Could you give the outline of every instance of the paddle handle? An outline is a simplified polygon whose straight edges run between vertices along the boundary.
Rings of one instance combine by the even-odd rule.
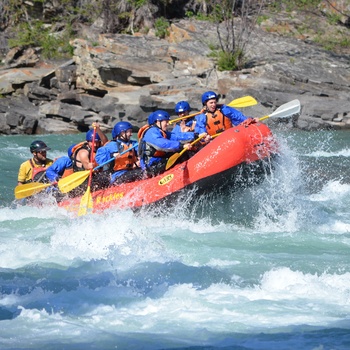
[[[203,110],[198,112],[185,116],[170,120],[169,123],[170,124],[172,124],[178,121],[184,120],[198,115],[205,112],[203,111],[205,110]]]
[[[246,96],[239,98],[231,101],[231,102],[227,104],[227,106],[236,108],[240,108],[252,106],[257,104],[258,103],[257,100],[250,96]],[[203,113],[203,109],[202,111],[191,114],[187,116],[185,116],[170,120],[168,124],[172,124],[178,121],[190,118],[200,114]]]
[[[90,163],[93,163],[94,157],[95,144],[96,132],[96,127],[94,124],[93,133],[92,144],[90,158]],[[88,189],[91,186],[92,178],[93,169],[91,167],[90,171],[88,183]]]
[[[170,124],[172,124],[178,121],[184,120],[198,115],[202,113],[202,111],[198,112],[185,116],[170,120],[169,123]]]
[[[203,138],[206,136],[201,136],[199,137],[190,143],[191,147],[192,146],[197,143]],[[186,151],[189,149],[185,148],[183,150],[179,152],[179,156],[186,152]]]

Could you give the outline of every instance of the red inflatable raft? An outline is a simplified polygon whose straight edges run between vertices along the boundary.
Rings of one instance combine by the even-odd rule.
[[[109,208],[130,208],[135,209],[162,202],[193,188],[198,194],[214,192],[240,185],[248,185],[260,181],[271,171],[273,159],[277,152],[276,144],[269,128],[262,122],[254,124],[237,126],[227,130],[213,140],[188,160],[171,168],[158,176],[130,183],[119,184],[105,189],[92,192],[93,206],[93,212],[100,212]],[[65,208],[69,211],[78,212],[82,196],[61,201],[58,205]]]

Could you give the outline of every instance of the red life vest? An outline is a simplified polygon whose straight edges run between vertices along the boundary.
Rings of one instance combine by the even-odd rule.
[[[32,176],[31,180],[34,182],[40,182],[45,178],[45,174],[47,169],[47,165],[45,164],[44,164],[40,167],[35,167],[35,166],[32,159],[29,160],[29,161],[32,168]]]
[[[220,109],[217,109],[214,113],[208,112],[206,112],[206,125],[207,133],[212,136],[213,135],[223,132],[223,131],[232,127],[232,123],[230,119],[223,114]]]

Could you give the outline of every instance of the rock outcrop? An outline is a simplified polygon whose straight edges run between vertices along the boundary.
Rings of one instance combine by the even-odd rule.
[[[89,39],[76,39],[71,43],[74,48],[73,60],[58,64],[42,64],[34,50],[26,51],[12,50],[7,56],[4,67],[0,72],[0,133],[7,134],[73,133],[87,130],[93,121],[98,120],[107,132],[118,120],[127,120],[137,127],[143,126],[150,112],[162,108],[174,116],[174,105],[181,100],[187,100],[194,111],[201,108],[200,96],[204,91],[213,90],[220,94],[222,103],[227,103],[236,98],[250,94],[259,101],[259,105],[243,112],[248,115],[259,117],[270,113],[280,105],[294,99],[299,99],[303,106],[300,116],[292,120],[291,126],[308,130],[325,128],[350,129],[350,64],[348,57],[332,54],[302,40],[284,38],[258,29],[249,38],[247,49],[248,69],[232,72],[220,72],[211,58],[209,46],[216,41],[215,33],[206,22],[183,20],[171,25],[170,35],[166,40],[150,35],[89,34]]]

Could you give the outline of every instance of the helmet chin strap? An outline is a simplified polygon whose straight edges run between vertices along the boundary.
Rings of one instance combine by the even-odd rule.
[[[127,137],[126,131],[124,131],[123,134],[121,134],[119,138],[123,141],[129,141]]]
[[[37,157],[37,153],[35,154],[33,154],[33,158],[35,163],[39,165],[45,165],[46,163],[46,158],[45,160],[41,160]]]

